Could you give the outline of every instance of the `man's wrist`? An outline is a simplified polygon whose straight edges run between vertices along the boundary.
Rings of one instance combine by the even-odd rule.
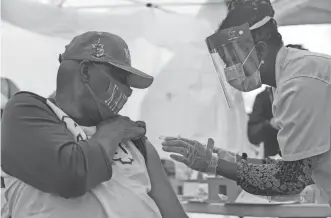
[[[119,144],[121,141],[120,137],[117,135],[109,134],[109,136],[107,137],[101,137],[97,135],[99,134],[94,134],[90,140],[92,140],[98,143],[106,152],[110,159],[112,159],[117,149]]]

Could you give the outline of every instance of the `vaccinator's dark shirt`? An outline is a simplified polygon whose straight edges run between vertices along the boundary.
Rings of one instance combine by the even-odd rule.
[[[279,145],[277,140],[277,136],[278,130],[274,129],[269,123],[273,116],[272,111],[272,91],[269,87],[262,92],[257,95],[254,104],[252,113],[249,115],[248,128],[248,137],[249,141],[253,144],[258,145],[262,142],[264,143],[265,157],[273,156],[279,153],[280,151]]]

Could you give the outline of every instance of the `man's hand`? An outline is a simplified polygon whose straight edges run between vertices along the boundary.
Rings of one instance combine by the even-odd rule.
[[[119,143],[124,142],[131,140],[137,139],[145,135],[146,132],[145,123],[141,121],[135,122],[127,117],[122,116],[118,115],[111,119],[101,122],[97,127],[96,133],[92,136],[91,140],[95,140],[98,144],[102,146],[106,152],[109,158],[113,158],[114,155],[118,147]]]
[[[119,140],[119,142],[136,139],[141,137],[145,135],[146,133],[146,125],[144,122],[140,121],[135,122],[130,119],[130,118],[118,115],[111,119],[102,122],[97,126],[97,130],[96,134],[104,139],[114,137]]]
[[[166,137],[162,143],[164,151],[169,152],[178,153],[176,154],[171,154],[170,157],[177,161],[185,164],[189,167],[195,170],[202,172],[208,173],[215,174],[216,172],[217,163],[219,158],[213,155],[214,142],[210,137],[208,140],[207,146],[202,144],[197,141],[187,139],[178,137],[177,138],[173,137]]]

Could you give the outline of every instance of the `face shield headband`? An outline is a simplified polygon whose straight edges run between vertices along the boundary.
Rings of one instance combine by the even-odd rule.
[[[264,62],[259,60],[257,54],[254,41],[250,31],[261,27],[273,18],[268,16],[255,24],[251,27],[249,27],[248,23],[238,26],[218,31],[205,39],[220,83],[226,99],[227,103],[230,108],[234,106],[235,97],[238,91],[247,92],[254,90],[261,87],[260,67]]]

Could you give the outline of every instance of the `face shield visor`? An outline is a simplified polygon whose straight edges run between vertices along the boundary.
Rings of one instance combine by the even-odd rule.
[[[229,28],[224,30],[218,31],[212,35],[206,38],[206,42],[223,91],[229,107],[232,107],[234,103],[234,97],[238,91],[247,92],[254,90],[261,87],[260,67],[263,62],[258,59],[257,52],[255,48],[255,44],[251,32],[252,29],[256,29],[267,23],[272,17],[265,17],[265,18],[251,27],[247,23],[243,25]]]

